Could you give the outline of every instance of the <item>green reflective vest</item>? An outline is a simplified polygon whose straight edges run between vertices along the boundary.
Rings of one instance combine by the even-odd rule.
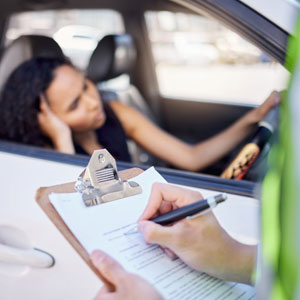
[[[300,17],[297,24],[295,36],[290,38],[287,56],[287,64],[292,75],[290,79],[288,90],[283,97],[280,106],[280,118],[279,139],[277,144],[272,151],[269,158],[270,165],[270,169],[265,178],[262,189],[262,268],[258,293],[258,299],[287,300],[300,299],[300,276],[299,272],[300,262],[300,198],[299,194],[300,184]]]

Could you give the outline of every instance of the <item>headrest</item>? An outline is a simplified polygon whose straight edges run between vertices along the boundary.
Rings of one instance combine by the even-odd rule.
[[[60,57],[64,56],[62,51],[60,47],[55,40],[50,37],[45,36],[33,35],[23,35],[16,39],[5,49],[1,58],[0,65],[0,91],[8,78],[15,69],[21,64],[27,60],[37,56],[48,57]]]
[[[134,65],[136,60],[136,49],[133,40],[131,36],[127,34],[122,34],[118,35],[108,35],[101,39],[98,44],[91,56],[87,69],[87,77],[88,77],[95,82],[99,82],[114,78],[120,75],[125,73],[129,73]]]

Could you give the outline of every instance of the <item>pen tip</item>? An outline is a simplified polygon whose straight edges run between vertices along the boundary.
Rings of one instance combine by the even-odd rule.
[[[225,201],[227,198],[227,194],[226,193],[222,193],[216,196],[216,203],[219,203]]]

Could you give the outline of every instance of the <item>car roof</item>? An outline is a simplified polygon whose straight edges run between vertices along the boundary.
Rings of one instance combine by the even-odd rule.
[[[125,12],[128,11],[136,11],[151,7],[151,9],[158,9],[174,7],[180,7],[179,5],[175,4],[175,2],[171,0],[129,0],[125,1],[115,0],[98,0],[100,1],[88,0],[84,1],[78,0],[70,0],[66,1],[62,0],[22,0],[21,5],[19,0],[12,0],[10,1],[1,1],[0,4],[1,11],[0,14],[5,15],[10,14],[16,12],[25,11],[53,9],[88,8],[107,8],[114,9]]]
[[[269,0],[241,0],[241,1],[261,14],[281,28],[288,32],[288,33],[292,33],[296,22],[300,5],[298,1],[294,0],[272,0],[272,6]]]
[[[87,0],[83,1],[79,0],[22,0],[20,5],[20,0],[12,0],[8,1],[1,1],[0,6],[1,10],[0,15],[7,15],[16,12],[31,10],[60,9],[81,8],[110,8],[125,12],[128,11],[136,11],[150,8],[153,10],[166,8],[175,10],[182,7],[188,1],[182,0],[128,0],[124,1],[116,0]],[[241,2],[252,8],[290,34],[293,30],[299,7],[298,1],[294,0],[272,0],[272,6],[270,6],[270,0],[233,0],[232,3],[237,2]],[[199,2],[204,2],[205,0],[200,1]]]

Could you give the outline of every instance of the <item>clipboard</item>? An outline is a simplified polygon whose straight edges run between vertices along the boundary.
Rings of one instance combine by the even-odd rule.
[[[75,182],[68,183],[47,187],[42,187],[38,189],[35,198],[37,203],[52,222],[71,245],[74,249],[81,257],[100,279],[102,281],[109,285],[106,281],[94,266],[91,261],[87,252],[79,242],[67,226],[54,207],[51,203],[49,197],[50,193],[69,193],[76,192],[75,187],[74,189]],[[117,172],[122,180],[127,180],[132,178],[142,173],[144,170],[137,168],[133,168],[125,170]]]
[[[115,287],[101,276],[90,260],[88,253],[78,241],[82,240],[85,245],[89,245],[84,242],[84,230],[78,236],[78,240],[75,237],[61,218],[52,204],[48,196],[52,192],[61,193],[74,191],[74,183],[68,183],[66,184],[43,188],[39,189],[36,196],[36,200],[46,214],[71,245],[93,271],[96,276],[104,283],[109,290],[114,291]],[[125,220],[114,227],[110,227],[104,232],[114,232],[113,228],[123,228],[123,232],[127,230],[124,225],[131,225],[132,217],[136,218],[140,212],[140,210],[145,204],[151,190],[151,186],[153,182],[161,182],[165,181],[157,172],[154,168],[149,169],[140,178],[135,181],[142,186],[145,194],[132,200],[136,205],[137,210]],[[229,291],[243,297],[240,299],[251,299],[255,294],[254,289],[244,285],[241,286],[224,283],[215,285],[216,288],[211,292],[215,291],[214,295],[208,297],[208,299],[216,299],[224,289],[225,287]],[[180,276],[185,279],[185,285],[188,285],[196,280],[200,280],[201,282],[195,292],[199,292],[199,296],[203,294],[203,290],[212,283],[204,273],[199,277],[198,272],[192,272],[188,268],[181,268]],[[59,198],[54,199],[58,210],[62,208],[62,212],[66,212],[65,216],[67,221],[74,220],[72,216],[76,218],[81,209],[86,211],[82,205],[83,203],[72,202],[72,197],[65,197],[66,201],[62,207]],[[111,210],[109,205],[107,210],[92,210],[93,213],[84,214],[83,218],[88,223],[80,224],[86,226],[78,228],[85,230],[89,230],[93,225],[97,224],[95,228],[101,227],[101,220],[98,215],[103,212],[107,217]],[[178,261],[174,261],[168,260],[167,264],[162,261],[154,261],[150,268],[154,267],[157,272],[149,272],[155,275],[148,279],[150,280],[159,274],[166,274],[178,267]],[[159,292],[166,296],[170,292],[175,292],[181,289],[182,283],[178,282],[178,277],[166,276],[162,276],[162,281],[169,277],[168,286],[172,286],[171,290],[166,290],[166,285],[157,286]],[[134,176],[139,175],[144,172],[139,169],[130,169],[128,170],[119,172],[120,177],[124,180],[132,178]],[[93,250],[99,245],[98,240],[97,231],[94,231],[96,234],[93,244],[89,249]],[[127,238],[128,245],[125,238],[122,240],[126,242],[124,246],[127,250],[128,246],[136,241]],[[122,208],[130,207],[129,203],[131,199],[124,202]],[[122,252],[116,251],[113,256],[116,260]],[[112,244],[104,249],[106,251],[115,245],[117,249],[118,240],[116,244]],[[157,257],[156,249],[154,246],[152,257]],[[145,275],[148,269],[142,268],[144,273],[136,273],[139,275]],[[141,242],[140,248],[148,247],[153,248]],[[69,224],[76,230],[73,221]],[[148,260],[142,259],[148,265]],[[138,201],[142,201],[140,207]],[[110,206],[115,209],[115,205]],[[149,178],[147,172],[150,172]],[[127,266],[133,266],[131,263]],[[78,194],[76,199],[79,200]],[[103,239],[104,242],[108,239]],[[138,250],[135,247],[134,251]],[[194,287],[192,283],[191,287]]]

